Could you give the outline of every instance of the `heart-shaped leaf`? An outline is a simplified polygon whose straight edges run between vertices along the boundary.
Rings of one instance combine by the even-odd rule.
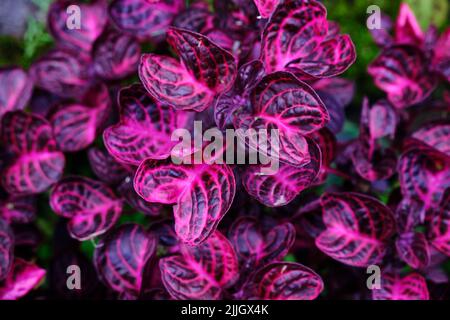
[[[109,7],[109,13],[112,20],[119,29],[132,36],[137,37],[142,40],[150,40],[154,42],[159,42],[164,39],[167,30],[175,16],[183,7],[185,1],[179,0],[162,0],[152,3],[145,0],[113,0]]]
[[[11,268],[13,262],[14,254],[14,235],[12,230],[6,220],[0,219],[0,281],[6,278]]]
[[[185,127],[190,118],[189,113],[181,111],[177,111],[169,105],[156,101],[145,89],[142,85],[136,84],[121,90],[119,94],[119,101],[121,108],[121,118],[119,123],[106,129],[104,133],[104,141],[108,150],[116,159],[122,163],[138,166],[145,158],[156,159],[163,159],[168,158],[173,148],[179,141],[172,141],[172,134],[176,129]]]
[[[429,300],[429,294],[426,282],[424,278],[420,274],[412,273],[404,277],[396,274],[389,273],[381,274],[381,289],[376,289],[372,290],[372,296],[373,300]]]
[[[241,268],[241,273],[244,270],[250,271],[257,267],[273,261],[281,259],[288,253],[294,242],[295,238],[295,227],[290,223],[279,224],[268,230],[264,230],[255,218],[249,217],[241,217],[234,222],[229,231],[229,238],[236,252]]]
[[[89,4],[71,0],[60,0],[52,3],[49,9],[48,16],[48,20],[49,30],[60,46],[90,54],[94,41],[99,37],[107,23],[106,1],[102,0],[96,0]],[[72,28],[71,23],[77,23],[73,20],[77,12],[81,16],[79,20],[81,26]]]
[[[16,195],[23,195],[36,194],[44,191],[61,178],[65,163],[64,154],[57,150],[51,126],[47,121],[39,116],[25,113],[22,111],[14,111],[6,114],[3,118],[1,129],[1,140],[12,155],[12,159],[4,170],[2,176],[2,182],[5,189],[8,193]]]
[[[290,202],[302,191],[312,185],[318,175],[321,168],[321,155],[320,150],[316,144],[308,138],[308,146],[310,159],[309,163],[302,167],[296,167],[283,163],[279,163],[279,168],[271,174],[264,174],[264,167],[259,165],[250,165],[243,171],[242,178],[242,183],[249,194],[265,205],[271,207],[277,207],[286,205]]]
[[[120,215],[122,210],[122,201],[118,199],[111,189],[104,183],[87,178],[74,176],[65,178],[55,185],[50,196],[50,204],[54,212],[63,217],[70,219],[68,225],[68,230],[72,237],[81,241],[93,238],[104,233],[114,226]]]
[[[235,253],[230,243],[220,232],[216,231],[203,243],[195,247],[182,246],[182,255],[177,255],[168,257],[161,259],[159,265],[164,286],[173,298],[180,300],[190,299],[203,300],[217,300],[223,298],[223,290],[233,285],[237,280],[239,275],[238,270],[238,261]]]
[[[0,285],[0,300],[16,300],[21,298],[27,294],[37,286],[41,282],[47,272],[43,269],[32,263],[30,263],[19,258],[15,258],[13,264],[12,268],[7,277]]]
[[[250,299],[267,300],[312,300],[316,299],[323,289],[324,285],[320,276],[310,269],[298,263],[276,262],[267,265],[255,272],[245,287]]]
[[[185,244],[197,245],[206,240],[216,229],[218,224],[230,207],[234,197],[236,185],[233,171],[226,165],[208,164],[196,165],[175,165],[168,163],[156,163],[148,159],[141,163],[134,178],[134,187],[137,193],[146,201],[168,204],[175,204],[173,209],[175,218],[175,229],[178,236]]]
[[[250,99],[250,104],[236,111],[234,125],[236,129],[242,129],[237,132],[248,135],[242,138],[253,149],[258,148],[263,143],[270,147],[271,158],[279,157],[284,162],[299,167],[309,163],[311,159],[308,142],[304,136],[316,131],[325,126],[329,120],[329,115],[323,103],[313,89],[290,73],[284,72],[275,72],[264,77],[253,90]],[[260,134],[246,134],[252,131],[257,133],[261,130],[265,130],[267,142],[263,140]],[[280,143],[272,143],[274,134],[275,131]]]
[[[148,232],[141,226],[134,224],[126,224],[109,233],[101,240],[96,248],[94,256],[94,262],[98,273],[102,280],[112,289],[117,292],[122,293],[126,292],[135,296],[139,295],[145,283],[144,274],[146,266],[150,259],[155,256],[157,243],[155,237]]]
[[[349,265],[359,267],[366,267],[380,262],[386,251],[387,245],[387,240],[392,236],[395,231],[395,222],[391,210],[376,199],[365,195],[348,193],[326,193],[321,198],[321,202],[323,213],[323,220],[327,229],[316,238],[316,245],[320,250],[334,259]]]
[[[426,59],[420,50],[412,46],[401,45],[397,45],[385,49],[369,66],[368,70],[369,74],[373,77],[376,85],[381,89],[387,93],[389,101],[397,108],[405,108],[419,103],[429,96],[435,88],[436,84],[436,80],[433,74],[429,72]]]
[[[107,32],[106,34],[98,39],[93,50],[93,66],[96,74],[102,78],[108,80],[117,80],[128,76],[136,72],[140,57],[141,49],[137,40],[130,36],[116,32]]]
[[[106,121],[108,116],[108,112],[111,104],[107,87],[104,85],[96,86],[89,90],[83,98],[81,103],[67,104],[60,105],[51,116],[51,122],[57,144],[60,150],[67,152],[75,152],[84,149],[93,143]]]
[[[187,30],[170,28],[168,32],[168,41],[180,58],[180,62],[171,57],[152,54],[143,54],[139,68],[139,75],[143,84],[150,94],[158,100],[171,105],[178,109],[202,111],[213,104],[218,95],[230,89],[236,76],[237,69],[234,57],[228,52],[219,47],[204,36]]]
[[[261,58],[265,64],[266,70],[269,73],[280,70],[289,70],[302,77],[309,78],[323,78],[332,77],[342,73],[353,64],[356,59],[356,51],[353,43],[348,35],[328,34],[329,25],[326,19],[326,9],[322,4],[316,1],[287,0],[278,6],[272,15],[263,32],[262,41]]]
[[[19,68],[4,68],[0,70],[0,122],[2,117],[6,112],[16,110],[22,110],[30,99],[33,88],[33,82],[26,72]]]

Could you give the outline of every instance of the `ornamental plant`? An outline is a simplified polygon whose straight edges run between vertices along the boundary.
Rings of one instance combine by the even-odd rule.
[[[450,28],[440,31],[435,25],[423,30],[410,7],[402,2],[396,19],[382,13],[380,28],[370,31],[380,52],[366,69],[379,93],[375,98],[362,92],[344,73],[357,61],[358,43],[341,31],[338,23],[329,20],[325,4],[314,0],[232,0],[228,1],[136,0],[55,0],[48,9],[47,29],[53,38],[53,45],[26,68],[8,65],[0,69],[0,299],[41,298],[92,299],[154,299],[301,300],[324,299],[424,300],[448,298],[450,235]],[[172,138],[177,128],[193,132],[195,121],[201,121],[204,129],[277,132],[277,172],[261,175],[267,163],[175,162],[173,156],[177,141]],[[82,14],[79,28],[68,28],[66,8],[76,5]],[[80,288],[67,287],[67,268],[75,266],[81,270]],[[203,143],[187,147],[187,153],[176,154],[186,160],[209,147]],[[378,287],[368,285],[366,269],[370,267],[380,270]],[[252,136],[236,138],[248,149],[271,140],[257,140]],[[349,135],[350,114],[359,117],[359,126]],[[364,97],[360,106],[354,103],[355,92]],[[231,147],[226,144],[213,158]]]

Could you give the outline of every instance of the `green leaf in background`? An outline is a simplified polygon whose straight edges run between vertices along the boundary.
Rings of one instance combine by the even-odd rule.
[[[44,23],[40,22],[34,18],[30,18],[28,21],[27,29],[24,35],[24,60],[23,65],[28,66],[35,57],[45,48],[49,47],[53,43],[53,39],[47,31]]]
[[[297,262],[297,261],[294,255],[293,254],[289,254],[285,256],[283,260],[287,262]]]
[[[446,23],[449,12],[448,0],[405,0],[405,2],[409,4],[411,8],[414,12],[423,30],[427,30],[430,25],[433,24],[439,28],[443,27]]]

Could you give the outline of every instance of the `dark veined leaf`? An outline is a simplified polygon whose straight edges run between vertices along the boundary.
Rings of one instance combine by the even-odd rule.
[[[26,72],[19,68],[2,68],[0,71],[0,121],[5,112],[16,110],[22,110],[28,102],[31,96],[33,88],[33,82]]]
[[[379,263],[385,254],[388,240],[395,233],[395,222],[391,210],[376,199],[365,195],[346,192],[348,193],[326,193],[321,198],[321,202],[323,213],[323,220],[327,229],[316,238],[316,245],[320,250],[334,259],[349,265],[359,267],[366,267],[372,264]]]
[[[7,222],[16,224],[23,223],[30,223],[35,219],[36,215],[36,197],[32,196],[13,196],[7,194],[0,190],[0,219],[6,220]]]
[[[372,296],[373,300],[429,300],[429,294],[426,282],[424,278],[420,274],[412,273],[404,277],[396,274],[389,273],[381,274],[381,289],[376,289],[372,290]]]
[[[430,95],[435,88],[436,84],[435,76],[429,72],[426,60],[422,52],[413,46],[397,45],[385,49],[369,66],[368,70],[369,74],[373,77],[376,85],[381,89],[387,93],[389,101],[397,108],[405,108],[420,103]]]
[[[332,77],[342,73],[353,64],[356,59],[356,51],[353,43],[348,35],[328,34],[329,24],[326,18],[326,9],[322,4],[316,1],[287,0],[278,6],[272,15],[263,32],[262,39],[261,59],[265,63],[266,71],[269,73],[280,70],[286,70],[291,71],[304,78],[323,78]]]
[[[50,125],[45,119],[35,115],[25,113],[22,111],[14,111],[6,114],[3,118],[1,129],[1,140],[13,156],[7,167],[4,170],[2,176],[2,182],[5,189],[8,193],[16,195],[23,195],[36,194],[44,191],[61,178],[65,163],[64,154],[56,149],[56,143],[54,139],[52,129]]]
[[[329,115],[323,103],[313,89],[290,73],[284,72],[275,72],[264,77],[253,90],[250,99],[250,104],[246,107],[236,110],[234,118],[234,125],[236,129],[242,129],[237,131],[250,147],[257,150],[262,143],[267,144],[268,152],[272,158],[277,157],[282,161],[291,165],[299,167],[309,163],[311,159],[308,142],[305,136],[314,132],[325,126],[329,120]],[[259,135],[260,130],[265,130],[267,142]],[[280,143],[272,143],[275,133],[278,137]]]
[[[399,238],[396,241],[396,246],[397,252],[402,260],[415,269],[422,269],[428,266],[430,262],[430,251],[428,245],[427,239],[423,233],[411,232],[407,233],[400,234]]]
[[[141,197],[137,194],[133,186],[133,178],[128,176],[122,182],[117,189],[118,194],[122,196],[127,204],[136,210],[145,214],[149,216],[159,216],[161,213],[162,205],[155,203],[150,203],[146,201]]]
[[[218,95],[230,89],[236,76],[237,70],[235,59],[232,55],[212,42],[206,37],[187,30],[170,28],[168,32],[168,42],[179,56],[180,61],[170,57],[151,54],[143,54],[139,68],[139,75],[143,84],[150,94],[158,100],[173,106],[177,109],[203,111],[214,103]]]
[[[270,17],[273,12],[277,6],[279,4],[280,0],[254,0],[255,3],[261,16],[261,17],[266,18]]]
[[[173,24],[175,27],[201,33],[205,32],[204,31],[212,29],[216,24],[216,17],[210,12],[207,4],[203,1],[199,1],[191,4],[191,5],[175,17]]]
[[[312,270],[298,263],[279,262],[275,262],[267,265],[256,271],[246,285],[246,290],[250,299],[269,300],[313,300],[317,298],[322,291],[324,287],[321,277]]]
[[[430,236],[429,234],[431,244],[437,249],[448,256],[450,256],[450,188],[448,188],[442,199],[441,203],[430,224]]]
[[[440,122],[435,123],[431,123],[425,126],[413,134],[413,138],[419,140],[440,151],[450,157],[450,123]]]
[[[136,84],[123,89],[119,93],[119,101],[121,109],[120,122],[106,129],[103,135],[104,141],[109,153],[122,163],[137,166],[146,158],[158,160],[168,158],[173,148],[178,142],[171,139],[173,132],[179,128],[184,128],[190,118],[189,113],[182,111],[178,111],[169,105],[157,101],[147,92],[141,84]]]
[[[99,243],[95,251],[94,258],[95,266],[100,277],[110,288],[117,292],[122,293],[126,292],[137,297],[141,292],[145,284],[144,273],[148,262],[155,256],[157,243],[156,238],[141,226],[134,224],[125,224],[107,234]]]
[[[19,258],[15,258],[13,264],[12,268],[5,280],[0,285],[0,300],[16,300],[21,298],[27,294],[37,286],[40,285],[39,284],[45,276],[45,270],[32,263],[26,261]]]
[[[120,215],[122,210],[122,201],[118,199],[111,189],[104,183],[83,177],[77,177],[74,176],[65,178],[55,185],[50,196],[50,204],[52,209],[56,214],[69,219],[68,226],[68,230],[72,237],[81,241],[93,238],[104,233],[114,226]]]
[[[279,168],[275,170],[272,174],[264,174],[262,165],[251,165],[244,169],[242,176],[242,182],[248,193],[254,197],[260,202],[269,207],[277,207],[286,205],[290,202],[302,191],[309,187],[315,182],[321,168],[321,153],[316,143],[309,139],[307,139],[310,161],[309,163],[301,167],[296,167],[283,163],[279,163]]]
[[[262,228],[261,224],[255,218],[249,217],[239,217],[230,228],[229,235],[230,241],[234,248],[238,258],[241,269],[241,273],[244,271],[253,271],[256,267],[264,265],[270,262],[282,259],[289,251],[295,240],[295,227],[290,223],[279,224],[268,230]]]
[[[99,37],[106,25],[108,19],[106,10],[107,4],[105,0],[96,0],[89,4],[71,0],[60,0],[52,3],[49,9],[48,16],[48,21],[49,29],[52,35],[57,41],[59,45],[79,52],[83,52],[89,55],[91,51],[94,41]],[[80,28],[68,28],[78,21],[73,20],[76,16],[73,14],[78,12],[76,7],[70,7],[74,5],[79,8],[80,20]]]
[[[84,149],[93,143],[106,121],[111,103],[108,90],[105,85],[98,85],[89,90],[82,99],[82,103],[64,104],[60,105],[51,116],[51,122],[57,144],[59,149],[66,152],[75,152]]]
[[[84,94],[90,84],[89,71],[89,60],[75,52],[59,49],[54,49],[46,54],[38,60],[34,62],[30,69],[30,74],[36,86],[46,90],[56,95],[66,98],[78,98]]]
[[[136,39],[130,36],[116,32],[111,31],[106,33],[98,39],[94,47],[93,54],[93,66],[96,74],[102,78],[108,80],[114,80],[126,77],[136,72],[140,57],[141,51],[140,45]]]
[[[6,220],[0,219],[0,281],[6,278],[10,270],[13,263],[14,253],[14,235],[12,230],[9,224]]]
[[[233,285],[238,279],[238,260],[231,244],[220,232],[216,231],[203,243],[195,247],[189,247],[183,246],[181,250],[182,254],[168,257],[161,259],[159,265],[161,272],[163,284],[172,297],[179,300],[191,299],[204,300],[217,300],[223,298],[223,290]]]
[[[197,245],[206,240],[216,229],[218,224],[230,207],[234,197],[236,185],[233,171],[226,165],[211,164],[191,165],[175,165],[168,163],[156,163],[148,159],[141,163],[134,178],[134,187],[137,193],[146,201],[167,204],[175,204],[173,208],[175,219],[175,230],[180,240],[189,245]]]
[[[119,163],[105,150],[95,147],[91,147],[88,151],[88,157],[91,169],[100,180],[108,184],[117,184],[123,181],[127,177],[129,173],[128,169]]]
[[[157,2],[151,3],[145,0],[113,0],[109,7],[109,13],[112,20],[117,27],[121,30],[132,36],[137,37],[142,40],[150,40],[154,42],[159,42],[164,39],[167,30],[177,13],[184,7],[184,0],[162,0]]]
[[[320,184],[326,180],[327,174],[336,155],[337,149],[337,142],[336,138],[329,128],[325,127],[317,131],[310,135],[310,136],[320,149],[321,156],[322,162],[320,167],[319,172],[315,180],[315,184]]]

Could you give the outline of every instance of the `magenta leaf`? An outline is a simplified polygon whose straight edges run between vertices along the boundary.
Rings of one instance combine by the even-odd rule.
[[[250,129],[267,131],[267,139],[272,141],[272,131],[276,130],[279,137],[279,145],[267,151],[273,155],[275,149],[279,149],[279,160],[294,166],[302,166],[310,162],[310,154],[308,142],[304,136],[312,133],[324,127],[329,120],[329,115],[323,103],[313,89],[290,73],[284,72],[277,72],[265,76],[254,89],[250,98],[250,103],[247,107],[236,110],[234,126],[246,132]],[[250,147],[260,145],[261,141],[256,141],[257,136],[251,134],[248,138]],[[270,148],[272,144],[268,140],[267,144]]]
[[[230,228],[229,234],[229,238],[236,252],[241,268],[241,273],[243,270],[254,270],[255,267],[264,265],[270,262],[282,259],[289,251],[295,240],[295,227],[290,223],[279,224],[268,230],[264,230],[255,218],[249,217],[239,217]]]
[[[293,200],[299,193],[312,185],[318,175],[321,168],[321,151],[315,143],[309,139],[307,140],[310,160],[309,163],[301,167],[296,167],[282,163],[279,164],[279,169],[273,174],[262,174],[263,166],[257,165],[251,165],[244,169],[242,176],[242,181],[244,186],[248,193],[266,206],[275,207],[284,206]]]
[[[262,18],[269,18],[274,11],[280,1],[281,0],[254,0],[255,3]]]
[[[19,68],[4,68],[0,70],[0,121],[5,112],[16,110],[22,110],[28,102],[31,96],[33,88],[33,82],[26,72]]]
[[[155,256],[157,243],[155,237],[145,230],[142,226],[135,224],[125,224],[107,234],[99,243],[94,254],[94,262],[98,273],[102,280],[112,289],[117,292],[121,293],[125,292],[137,297],[141,292],[145,283],[144,274],[147,263]]]
[[[434,123],[431,123],[425,126],[413,134],[413,138],[417,139],[438,150],[450,157],[450,124],[443,122],[438,122]]]
[[[137,40],[130,36],[116,32],[106,32],[106,34],[98,39],[94,47],[93,54],[93,66],[96,74],[102,78],[108,80],[117,80],[128,76],[136,72],[140,57],[141,49]]]
[[[191,299],[202,300],[217,300],[223,298],[224,290],[233,285],[237,280],[239,275],[238,270],[238,260],[231,244],[220,232],[216,231],[203,243],[195,247],[182,246],[182,255],[178,255],[162,258],[159,263],[163,284],[172,297],[179,300]]]
[[[192,4],[187,8],[175,17],[172,25],[178,28],[184,29],[200,33],[203,33],[204,31],[212,29],[216,23],[216,17],[210,12],[206,3],[200,1]]]
[[[105,150],[95,147],[91,147],[88,151],[88,157],[91,169],[98,178],[102,181],[108,184],[117,184],[123,181],[129,174],[128,169],[119,163]]]
[[[356,59],[356,53],[354,45],[348,35],[328,34],[329,23],[326,18],[326,9],[322,4],[316,1],[286,0],[283,5],[279,5],[272,15],[264,30],[262,37],[262,47],[261,58],[265,64],[266,70],[269,73],[280,70],[289,70],[304,78],[322,78],[331,77],[341,74],[353,64]]]
[[[66,50],[54,49],[46,54],[32,65],[30,69],[30,74],[37,87],[44,89],[56,95],[67,98],[77,98],[83,95],[90,83],[89,74],[89,62],[77,53]]]
[[[69,219],[68,226],[68,230],[72,237],[81,241],[93,238],[104,233],[114,226],[120,215],[122,210],[122,201],[118,199],[111,189],[103,183],[87,178],[74,176],[65,178],[55,185],[50,196],[50,204],[53,211],[58,215]]]
[[[79,50],[89,55],[91,51],[94,41],[99,37],[107,23],[106,1],[102,0],[95,0],[92,4],[82,3],[78,1],[68,0],[60,0],[52,3],[49,9],[48,20],[49,29],[59,45],[76,51]],[[69,9],[73,5],[78,6],[82,17],[80,19],[80,28],[67,28],[70,24],[73,11]]]
[[[374,78],[375,83],[379,88],[387,93],[389,101],[397,108],[405,108],[420,103],[430,95],[435,88],[436,84],[436,79],[434,75],[429,72],[426,59],[421,51],[415,47],[402,45],[397,45],[385,49],[369,66],[368,71],[370,75]]]
[[[372,296],[373,300],[429,300],[429,294],[426,282],[424,278],[420,274],[412,273],[404,277],[396,274],[389,273],[381,274],[381,289],[376,289],[372,290]]]
[[[57,150],[51,126],[46,120],[38,116],[25,113],[21,111],[14,111],[6,114],[3,118],[1,129],[1,140],[13,157],[8,165],[4,170],[2,176],[2,182],[5,189],[8,193],[16,195],[23,195],[36,194],[44,191],[61,178],[65,163],[64,154]]]
[[[434,69],[441,74],[443,78],[450,82],[450,30],[448,27],[445,32],[441,35],[434,47],[433,65]]]
[[[394,29],[395,33],[395,44],[406,44],[421,47],[424,41],[425,36],[413,12],[407,3],[401,3],[399,13],[395,25]]]
[[[416,200],[420,202],[424,205],[424,210],[434,208],[439,205],[445,191],[450,185],[450,162],[447,156],[439,151],[416,140],[411,142],[412,146],[405,151],[400,158],[398,168],[401,190],[404,197]]]
[[[448,188],[442,200],[440,205],[435,214],[430,224],[430,240],[432,245],[441,252],[450,257],[450,189]]]
[[[36,287],[42,281],[45,276],[46,272],[45,270],[32,263],[27,262],[19,258],[14,259],[12,268],[4,282],[0,284],[0,300],[16,300],[23,297]]]
[[[430,262],[430,251],[428,245],[427,239],[423,233],[414,232],[402,233],[396,241],[396,248],[400,258],[404,261],[410,266],[415,269],[422,269],[428,266]]]
[[[183,7],[184,0],[163,0],[152,3],[145,0],[113,0],[109,8],[109,13],[112,20],[120,29],[130,35],[137,37],[142,40],[150,40],[154,42],[159,42],[164,39],[165,34],[175,16]]]
[[[1,190],[0,191],[0,219],[6,220],[9,223],[13,223],[17,224],[24,223],[30,223],[35,219],[36,215],[36,197],[32,196],[20,196],[8,195]]]
[[[366,267],[380,262],[386,252],[387,242],[395,231],[395,224],[393,215],[390,209],[374,198],[360,194],[346,192],[348,193],[326,193],[321,198],[321,203],[323,211],[323,220],[327,229],[316,238],[316,245],[320,250],[334,259],[351,266],[362,267]]]
[[[171,57],[152,54],[143,54],[139,68],[139,76],[143,84],[150,94],[158,100],[171,105],[178,109],[187,109],[201,112],[213,104],[218,95],[230,89],[236,76],[237,69],[234,57],[229,53],[212,42],[206,37],[187,30],[170,28],[168,32],[168,42],[180,57],[180,62]]]
[[[81,103],[65,104],[60,105],[52,115],[51,120],[57,144],[60,150],[67,152],[75,152],[86,148],[92,144],[107,120],[108,112],[111,104],[107,87],[103,85],[99,85],[89,90],[83,98]]]
[[[246,286],[246,290],[248,291],[249,299],[268,300],[313,300],[317,298],[322,291],[324,287],[321,277],[312,270],[298,263],[278,262],[274,262],[263,267],[254,273]]]
[[[226,165],[220,165],[216,164],[188,165],[179,166],[168,163],[158,164],[148,159],[141,163],[134,178],[134,187],[137,193],[146,201],[167,204],[175,204],[173,208],[175,219],[175,230],[180,240],[189,245],[198,245],[207,239],[216,229],[218,224],[230,207],[234,197],[236,186],[234,175],[231,169]]]
[[[6,278],[10,270],[13,263],[14,253],[14,235],[12,230],[10,226],[6,220],[0,219],[0,281]]]
[[[122,89],[119,94],[119,101],[121,109],[121,117],[119,123],[106,129],[103,135],[104,139],[105,145],[112,156],[122,163],[132,165],[139,165],[145,158],[156,159],[165,159],[169,157],[172,149],[178,142],[171,139],[172,133],[178,128],[184,128],[187,122],[190,118],[188,113],[183,111],[177,111],[169,105],[157,101],[147,92],[143,86],[138,83],[129,87]]]
[[[310,136],[320,149],[321,157],[322,161],[319,169],[319,173],[315,180],[315,184],[320,184],[326,180],[327,174],[329,169],[331,169],[331,165],[336,155],[337,147],[337,143],[336,138],[332,132],[326,127],[319,130],[310,135]]]

